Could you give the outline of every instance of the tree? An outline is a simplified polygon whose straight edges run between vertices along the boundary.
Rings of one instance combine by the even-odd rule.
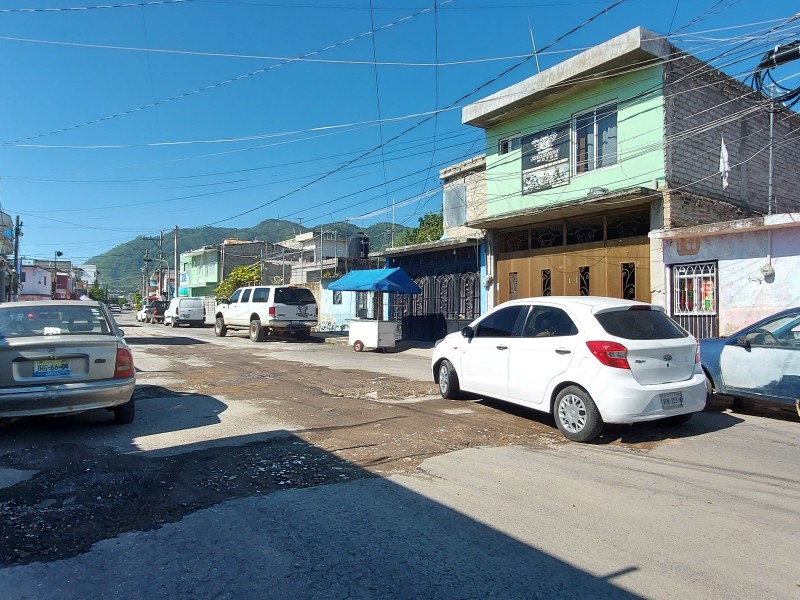
[[[429,242],[441,239],[443,232],[443,217],[441,213],[429,213],[419,218],[419,227],[408,230],[404,234],[399,240],[398,245],[411,245]]]
[[[228,298],[238,288],[260,283],[261,273],[260,264],[253,264],[255,265],[237,267],[233,269],[228,277],[222,282],[218,286],[215,290],[215,295],[220,298]]]
[[[105,289],[100,286],[96,279],[90,288],[89,288],[87,293],[90,299],[98,301],[105,301],[106,299]]]

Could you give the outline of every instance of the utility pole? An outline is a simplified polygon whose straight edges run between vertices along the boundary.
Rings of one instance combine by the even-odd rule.
[[[160,231],[159,244],[159,298],[157,299],[161,300],[162,293],[163,287],[163,269],[162,265],[163,261],[163,229]]]
[[[175,276],[175,280],[173,292],[174,292],[174,297],[178,297],[178,289],[180,273],[179,272],[179,266],[178,243],[178,226],[176,225],[174,229],[174,254]]]
[[[323,238],[324,232],[321,226],[320,230],[320,234],[319,257],[320,277],[319,281],[321,286],[323,271]]]
[[[769,153],[768,176],[768,215],[772,215],[773,201],[773,158],[774,136],[774,115],[775,111],[774,102],[774,91],[775,87],[773,83],[771,87],[769,109]]]
[[[14,275],[12,279],[13,290],[12,291],[12,301],[16,302],[18,298],[20,271],[21,271],[19,253],[20,237],[22,236],[21,229],[23,224],[20,220],[19,215],[17,215],[15,229],[14,252]]]

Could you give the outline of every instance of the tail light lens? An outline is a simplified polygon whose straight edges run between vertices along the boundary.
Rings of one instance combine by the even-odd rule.
[[[620,343],[608,341],[587,341],[586,344],[592,354],[604,365],[615,368],[630,369],[627,359],[627,348]]]
[[[270,306],[268,310],[268,314],[271,316],[275,316],[276,314],[276,310],[274,306]]]
[[[114,378],[128,378],[134,376],[134,367],[133,358],[131,352],[124,348],[117,348],[115,370]]]

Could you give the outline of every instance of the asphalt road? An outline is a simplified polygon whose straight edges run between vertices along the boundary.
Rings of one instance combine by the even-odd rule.
[[[611,428],[596,445],[564,443],[549,417],[480,399],[448,401],[431,394],[426,352],[359,353],[335,344],[280,341],[252,344],[242,333],[216,340],[212,331],[136,325],[127,313],[119,318],[134,349],[142,392],[136,421],[130,428],[110,426],[103,412],[61,420],[18,421],[0,432],[0,535],[27,549],[0,558],[0,598],[634,598],[800,598],[800,534],[800,468],[797,461],[800,426],[793,413],[764,409],[733,412],[725,403],[714,406],[677,431],[653,425]],[[136,519],[120,521],[113,508],[136,505]]]

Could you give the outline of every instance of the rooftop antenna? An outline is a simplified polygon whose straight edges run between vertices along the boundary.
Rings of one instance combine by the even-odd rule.
[[[540,66],[533,33],[531,24],[529,16],[528,19],[529,29],[533,50],[537,68],[537,74],[540,73]]]

